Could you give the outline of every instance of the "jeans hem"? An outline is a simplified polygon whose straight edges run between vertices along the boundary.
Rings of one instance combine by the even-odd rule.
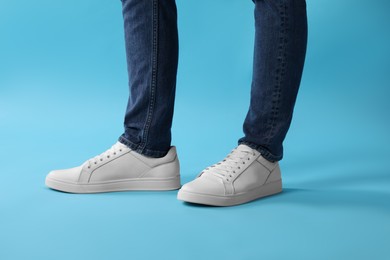
[[[280,161],[283,157],[282,155],[278,156],[276,156],[260,145],[255,144],[247,141],[242,140],[238,140],[238,145],[243,144],[244,144],[260,152],[261,156],[268,160],[269,161],[273,162]]]
[[[164,157],[168,152],[169,151],[161,151],[149,149],[145,148],[145,146],[140,146],[140,144],[136,144],[133,142],[129,140],[122,135],[118,138],[118,140],[119,142],[125,145],[134,151],[145,156],[156,158]]]

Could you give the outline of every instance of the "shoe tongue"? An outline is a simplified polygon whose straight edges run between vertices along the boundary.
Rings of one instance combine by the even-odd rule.
[[[125,148],[126,148],[128,147],[124,144],[118,141],[117,141],[115,145],[115,146]]]
[[[237,148],[238,151],[246,151],[251,152],[253,149],[250,147],[244,144],[240,144]]]

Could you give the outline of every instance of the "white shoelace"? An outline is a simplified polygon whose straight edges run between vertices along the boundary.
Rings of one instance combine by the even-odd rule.
[[[122,152],[123,150],[124,149],[122,144],[118,142],[117,142],[110,148],[104,152],[92,158],[87,161],[88,169],[96,165],[105,160],[110,158],[110,157],[115,155],[118,153]]]
[[[208,167],[203,171],[199,174],[199,176],[205,173],[209,173],[226,180],[229,181],[235,176],[250,159],[251,156],[255,156],[255,152],[248,150],[238,150],[237,147],[231,151],[223,160],[216,163]]]

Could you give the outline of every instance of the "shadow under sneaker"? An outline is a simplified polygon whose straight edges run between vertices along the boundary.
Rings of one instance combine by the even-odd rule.
[[[171,146],[170,150],[164,157],[158,158],[147,157],[132,150],[122,143],[116,142],[110,149],[99,155],[86,161],[80,166],[68,169],[51,171],[46,177],[45,184],[52,189],[73,193],[91,193],[121,191],[134,190],[174,190],[180,188],[180,168],[175,145]]]
[[[282,184],[280,168],[278,162],[271,162],[262,157],[258,151],[244,144],[241,144],[234,149],[221,161],[205,169],[192,181],[186,184],[179,190],[177,198],[183,201],[193,203],[217,206],[230,206],[244,203],[266,196],[278,193],[282,191]]]

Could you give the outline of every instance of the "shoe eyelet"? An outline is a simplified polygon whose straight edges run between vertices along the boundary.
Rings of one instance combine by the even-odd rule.
[[[122,152],[122,149],[118,150],[121,152]]]
[[[116,155],[116,152],[114,152],[114,155]]]
[[[241,164],[245,164],[245,162],[244,162]]]
[[[97,163],[98,162],[94,162],[95,166]]]
[[[103,161],[102,157],[100,160],[101,161]]]
[[[238,168],[239,169],[241,169],[239,165]]]
[[[88,166],[88,169],[92,168],[90,167],[92,166]]]
[[[250,158],[247,159],[250,160]]]
[[[110,158],[110,156],[107,156],[107,158]]]

